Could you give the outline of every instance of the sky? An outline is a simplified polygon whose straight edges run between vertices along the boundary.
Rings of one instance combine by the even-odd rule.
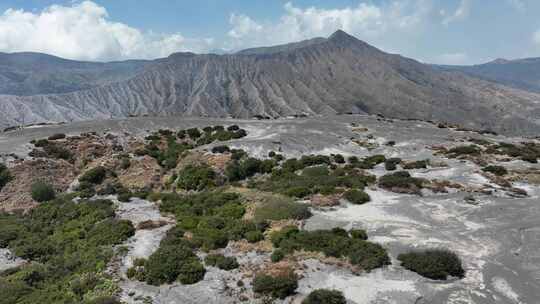
[[[251,47],[281,44],[317,37],[325,37],[337,30],[341,29],[387,52],[401,54],[427,63],[450,64],[480,64],[499,58],[511,59],[540,56],[540,0],[282,0],[91,0],[86,1],[60,0],[0,0],[0,52],[16,52],[29,51],[46,53],[70,59],[94,61],[111,61],[131,59],[151,59],[165,57],[175,52],[188,51],[199,53],[222,51],[230,52]]]

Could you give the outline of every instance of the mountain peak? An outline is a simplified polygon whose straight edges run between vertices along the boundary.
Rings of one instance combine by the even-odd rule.
[[[357,40],[356,38],[351,35],[340,29],[330,35],[328,39],[336,41],[337,40],[341,41],[352,40]]]
[[[488,63],[492,64],[505,64],[510,62],[511,61],[503,58],[498,58],[494,60]]]

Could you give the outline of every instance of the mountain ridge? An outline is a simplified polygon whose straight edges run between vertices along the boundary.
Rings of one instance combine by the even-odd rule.
[[[175,53],[168,57],[152,61],[126,79],[70,93],[27,96],[0,95],[0,124],[7,126],[50,121],[68,121],[148,115],[173,115],[247,118],[259,115],[277,118],[295,114],[318,115],[353,113],[382,114],[389,117],[421,119],[461,124],[470,128],[487,129],[510,134],[536,134],[540,129],[537,119],[540,115],[540,95],[469,77],[460,72],[442,70],[399,55],[388,54],[342,31],[338,31],[329,37],[291,45],[266,48],[253,53],[217,55],[213,54]]]

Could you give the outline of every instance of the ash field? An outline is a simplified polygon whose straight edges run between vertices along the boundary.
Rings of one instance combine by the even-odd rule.
[[[348,164],[355,166],[354,156],[362,162],[374,155],[383,155],[387,161],[378,161],[369,168],[361,168],[362,176],[372,176],[375,180],[366,184],[362,191],[370,196],[368,202],[353,205],[340,191],[329,193],[312,192],[290,197],[293,202],[309,207],[310,216],[304,218],[270,220],[270,225],[256,241],[230,240],[223,246],[194,250],[195,258],[204,261],[210,253],[235,258],[239,266],[232,270],[206,265],[202,279],[186,285],[178,281],[152,284],[129,273],[141,259],[151,259],[170,229],[180,223],[179,217],[163,210],[164,200],[134,197],[121,200],[117,194],[93,192],[87,200],[106,199],[114,204],[115,219],[130,222],[135,231],[112,246],[114,253],[97,275],[116,287],[105,294],[125,303],[300,303],[315,289],[339,290],[350,304],[377,303],[537,303],[540,295],[540,166],[530,157],[521,156],[519,151],[536,151],[540,144],[537,140],[488,134],[420,121],[395,120],[365,115],[344,115],[339,116],[267,120],[241,120],[175,117],[151,117],[30,127],[0,134],[0,153],[13,177],[0,192],[0,208],[12,213],[30,213],[40,205],[27,196],[30,185],[25,179],[46,176],[59,193],[74,193],[72,200],[79,201],[80,176],[98,165],[111,169],[115,154],[129,154],[132,167],[119,170],[113,178],[129,190],[148,187],[154,192],[170,192],[163,180],[171,180],[171,174],[185,170],[186,164],[206,162],[218,176],[225,174],[229,151],[217,152],[211,148],[226,145],[231,150],[244,150],[249,158],[268,159],[270,150],[288,159],[309,155],[344,156],[345,164],[332,165],[331,173]],[[283,260],[273,263],[271,234],[292,224],[302,231],[317,231],[341,228],[345,231],[366,230],[369,242],[380,245],[386,251],[390,261],[367,271],[343,257],[331,257],[326,254],[300,250],[289,251]],[[150,156],[135,153],[135,148],[148,143],[148,135],[159,130],[182,130],[215,126],[237,126],[248,133],[244,137],[198,145],[181,155],[170,169],[161,168]],[[398,257],[407,251],[441,249],[455,253],[461,261],[464,272],[462,277],[449,276],[442,280],[431,279],[403,267]],[[253,278],[258,274],[281,268],[294,272],[298,279],[295,291],[283,298],[253,291]],[[269,173],[258,173],[232,184],[220,180],[217,186],[239,194],[246,210],[243,219],[250,219],[264,201],[259,195]],[[13,280],[19,270],[40,262],[17,256],[16,244],[9,242],[0,252],[0,279]],[[56,134],[67,134],[66,138],[51,140],[73,152],[71,162],[36,153],[35,141]],[[407,171],[419,184],[411,188],[384,186],[380,178],[398,171]],[[398,159],[395,170],[387,168],[388,159]],[[30,297],[41,288],[37,286],[19,298]],[[81,299],[90,301],[95,288],[82,295]],[[174,192],[191,195],[196,192],[176,188]],[[506,169],[503,173],[487,170],[489,166]],[[119,149],[110,151],[111,142]],[[45,169],[41,170],[39,162],[45,162]],[[151,223],[150,227],[142,227],[142,223]]]

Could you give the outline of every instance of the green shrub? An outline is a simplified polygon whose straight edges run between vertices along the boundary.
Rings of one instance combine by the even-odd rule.
[[[421,187],[422,189],[423,179],[417,178],[412,177],[407,171],[399,171],[394,173],[385,175],[379,178],[379,182],[378,183],[380,187],[397,192],[418,192]]]
[[[482,169],[485,172],[489,172],[494,174],[498,176],[503,176],[507,174],[508,174],[508,172],[506,168],[502,166],[498,166],[490,165],[492,166],[488,166]]]
[[[309,210],[309,206],[305,204],[297,203],[291,200],[284,198],[279,197],[275,197],[268,200],[256,208],[254,216],[255,220],[259,222],[267,220],[274,220],[295,219],[300,220],[309,218],[312,214]]]
[[[56,193],[54,188],[49,184],[42,181],[36,181],[38,182],[34,182],[31,186],[31,195],[32,199],[38,202],[43,202],[52,200],[56,197]]]
[[[352,238],[356,239],[367,240],[368,238],[368,236],[365,230],[359,229],[353,229],[349,231],[349,232]]]
[[[220,146],[216,146],[211,149],[212,153],[216,154],[220,154],[228,152],[230,152],[230,148],[228,146],[222,145]]]
[[[282,261],[285,257],[285,253],[283,251],[279,249],[276,249],[272,252],[271,256],[271,260],[274,264],[275,263]]]
[[[333,290],[322,289],[318,289],[311,292],[302,302],[302,304],[345,304],[347,303],[346,299],[341,291]]]
[[[274,246],[281,249],[286,253],[290,253],[301,250],[315,252],[323,252],[326,256],[337,257],[348,257],[351,263],[360,266],[367,271],[390,264],[390,260],[385,249],[377,244],[366,241],[359,238],[350,237],[347,232],[342,229],[307,231],[300,231],[295,227],[286,227],[279,231],[272,233],[271,240]]]
[[[186,284],[192,283],[194,279],[201,279],[201,272],[204,277],[204,269],[196,256],[193,252],[192,247],[188,242],[179,238],[163,239],[157,251],[150,256],[144,266],[144,275],[145,279],[148,284],[158,286],[166,283],[171,284],[182,276],[181,283]]]
[[[264,238],[264,236],[262,232],[258,231],[250,231],[245,234],[245,236],[246,240],[251,243],[255,243],[263,240]]]
[[[201,133],[198,128],[189,128],[191,129],[187,129],[186,132],[190,138],[194,140],[198,139],[201,135]]]
[[[12,180],[12,177],[8,169],[5,165],[0,163],[0,192],[4,186],[11,180]]]
[[[385,169],[388,171],[392,171],[397,169],[397,165],[401,163],[401,158],[390,158],[385,161]]]
[[[101,184],[105,178],[107,173],[107,170],[103,167],[100,166],[93,168],[85,172],[79,179],[80,183],[85,182],[93,184]]]
[[[345,192],[343,197],[348,201],[353,204],[363,204],[369,202],[371,199],[369,195],[365,192],[360,190],[356,190],[355,189]]]
[[[188,165],[182,170],[178,173],[177,185],[181,188],[187,190],[193,190],[200,191],[212,187],[216,186],[216,174],[209,166],[205,165]]]
[[[61,159],[69,161],[71,161],[73,157],[73,155],[70,150],[67,149],[59,146],[58,145],[53,143],[49,143],[49,144],[43,147],[43,148],[45,152],[48,156],[50,158]]]
[[[194,284],[204,279],[206,271],[203,265],[197,260],[191,260],[191,261],[182,265],[178,279],[182,284]]]
[[[360,168],[363,169],[372,169],[377,165],[386,161],[386,157],[383,155],[374,155],[365,158],[361,161],[354,163],[355,166]]]
[[[205,260],[206,265],[216,267],[223,270],[230,270],[235,269],[239,267],[239,265],[235,257],[226,257],[222,255],[216,254],[211,254],[206,257]]]
[[[460,278],[464,278],[465,271],[463,270],[461,261],[456,254],[445,250],[428,250],[424,251],[416,251],[398,255],[398,260],[402,262],[402,266],[405,268],[415,272],[425,277],[436,280],[446,280],[448,276],[452,276]]]
[[[275,277],[260,273],[255,275],[252,283],[254,292],[266,295],[272,296],[273,298],[277,298],[284,299],[289,296],[294,294],[298,286],[298,278],[294,272],[290,271],[289,273],[285,274]]]
[[[335,154],[337,155],[333,155],[333,161],[338,164],[344,164],[345,162],[345,158],[340,154]]]

